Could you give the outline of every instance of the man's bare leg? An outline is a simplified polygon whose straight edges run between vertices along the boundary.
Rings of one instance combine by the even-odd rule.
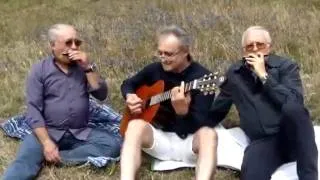
[[[121,180],[134,180],[136,175],[136,173],[141,164],[141,149],[144,148],[149,148],[152,146],[153,142],[153,134],[152,129],[148,124],[148,123],[142,120],[131,120],[129,123],[125,136],[122,150],[121,155]]]
[[[217,135],[214,129],[212,128],[207,127],[203,127],[196,132],[194,136],[193,143],[193,150],[198,156],[196,170],[196,179],[199,180],[209,180],[214,179],[214,175],[216,170],[216,164],[217,158],[216,154],[217,148]]]

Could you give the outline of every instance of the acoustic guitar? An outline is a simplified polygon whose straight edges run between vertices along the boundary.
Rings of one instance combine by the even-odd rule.
[[[160,103],[167,100],[171,99],[171,90],[165,91],[164,90],[165,85],[163,80],[159,80],[150,86],[144,85],[138,88],[136,91],[137,96],[143,100],[143,109],[141,114],[135,115],[131,114],[129,108],[127,107],[124,112],[123,117],[120,124],[120,133],[123,137],[128,125],[129,121],[133,119],[141,119],[147,122],[151,123],[157,112],[160,107]],[[194,80],[185,84],[184,92],[186,93],[193,90],[200,90],[205,95],[209,94],[213,94],[216,90],[225,80],[225,76],[219,76],[219,73],[215,72],[217,73],[212,73],[208,75],[204,75],[203,77]]]

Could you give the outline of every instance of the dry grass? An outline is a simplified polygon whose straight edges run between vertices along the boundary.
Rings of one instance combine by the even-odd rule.
[[[110,80],[109,86],[111,90],[108,101],[120,112],[124,106],[120,95],[119,86],[123,79],[135,72],[151,61],[155,44],[153,40],[155,31],[159,26],[167,24],[178,24],[188,30],[194,37],[193,53],[195,58],[212,70],[219,69],[224,70],[228,64],[240,56],[240,46],[241,32],[250,25],[262,25],[270,29],[273,38],[275,51],[279,54],[288,56],[296,60],[300,65],[305,82],[306,103],[310,110],[315,123],[320,123],[320,96],[318,91],[320,84],[318,71],[320,55],[320,0],[301,0],[243,0],[239,1],[223,0],[218,1],[206,0],[138,0],[134,1],[126,0],[57,0],[53,1],[45,0],[30,0],[26,1],[6,0],[0,0],[0,32],[0,98],[0,117],[8,117],[24,110],[24,83],[25,77],[31,65],[49,52],[45,39],[45,33],[50,25],[60,22],[74,24],[81,32],[86,43],[85,49],[90,53],[90,57],[98,63],[104,76]],[[41,173],[39,179],[119,179],[119,169],[117,165],[115,175],[108,176],[111,167],[104,169],[82,168],[66,168],[46,167]],[[0,132],[0,175],[14,158],[18,145],[17,141],[7,138]],[[195,174],[190,170],[184,170],[167,173],[155,173],[150,171],[148,158],[140,172],[141,179],[191,179]],[[224,170],[218,172],[217,179],[237,179],[238,175]],[[237,124],[229,119],[237,119],[234,111],[228,118],[227,124]]]

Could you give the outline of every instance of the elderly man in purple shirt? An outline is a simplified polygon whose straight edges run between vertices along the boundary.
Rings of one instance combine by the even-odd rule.
[[[18,153],[17,158],[6,171],[4,175],[4,180],[15,180],[34,179],[38,173],[44,160],[53,163],[74,163],[85,162],[88,156],[101,156],[118,157],[120,152],[120,142],[116,140],[114,136],[103,130],[88,128],[89,104],[89,94],[100,100],[105,100],[107,93],[107,87],[105,82],[97,73],[95,64],[90,62],[85,52],[80,50],[81,41],[78,37],[77,32],[73,26],[65,24],[56,24],[49,29],[48,35],[53,56],[47,58],[34,65],[28,77],[26,90],[27,94],[27,118],[28,124],[33,128],[33,133],[25,138]]]

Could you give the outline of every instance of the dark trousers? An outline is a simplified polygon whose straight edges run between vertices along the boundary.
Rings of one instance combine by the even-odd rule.
[[[297,171],[299,180],[318,180],[318,153],[315,141],[314,129],[307,110],[301,105],[292,103],[288,103],[283,106],[282,110],[284,117],[281,123],[280,132],[275,135],[261,139],[252,141],[248,147],[246,148],[241,169],[241,180],[270,180],[273,172],[280,166],[285,163],[292,161],[297,161]]]

